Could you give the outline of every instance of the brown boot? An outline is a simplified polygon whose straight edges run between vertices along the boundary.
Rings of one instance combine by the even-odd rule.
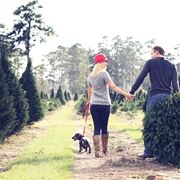
[[[102,157],[102,155],[100,151],[100,135],[94,135],[93,137],[94,149],[95,153],[95,157],[100,158]]]
[[[102,144],[103,152],[106,156],[108,152],[109,154],[108,141],[109,134],[102,134],[101,136],[102,140]]]

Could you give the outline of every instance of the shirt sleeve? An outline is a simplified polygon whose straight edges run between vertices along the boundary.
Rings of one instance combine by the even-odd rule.
[[[105,70],[104,76],[104,80],[106,84],[110,81],[112,81],[112,80],[108,72],[106,71]]]
[[[141,72],[135,82],[131,89],[130,93],[132,94],[136,93],[135,92],[140,86],[144,80],[145,76],[146,77],[150,70],[149,63],[149,61],[147,61],[144,66]]]
[[[172,82],[173,92],[178,92],[179,90],[178,82],[177,75],[177,71],[175,65],[173,65],[172,78]]]

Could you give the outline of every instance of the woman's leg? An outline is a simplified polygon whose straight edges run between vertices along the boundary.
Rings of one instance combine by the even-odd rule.
[[[108,128],[108,123],[110,112],[110,106],[104,105],[101,107],[100,113],[101,115],[101,123],[102,135],[101,133],[102,143],[103,153],[106,154],[107,154],[108,150],[109,152],[108,147],[108,135],[109,137]]]
[[[94,126],[94,135],[100,135],[101,125],[100,118],[100,114],[99,109],[97,105],[91,105],[90,110],[93,120]]]
[[[100,158],[98,157],[102,157],[101,153],[100,152],[100,132],[101,128],[100,121],[100,116],[99,109],[98,105],[91,105],[90,110],[93,120],[94,126],[93,144],[94,144],[95,157]]]
[[[108,124],[110,112],[110,106],[108,105],[102,105],[101,109],[100,110],[100,122],[102,123],[100,123],[102,131],[101,134],[108,134]]]

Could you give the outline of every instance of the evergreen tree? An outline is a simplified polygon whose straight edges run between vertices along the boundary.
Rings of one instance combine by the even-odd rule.
[[[45,95],[43,91],[41,91],[40,94],[40,98],[43,99],[45,98]]]
[[[25,55],[27,56],[27,64],[30,59],[30,52],[33,46],[39,41],[40,43],[46,40],[43,38],[46,36],[50,36],[54,34],[54,32],[53,28],[45,24],[45,23],[41,14],[37,12],[39,11],[38,10],[42,9],[42,7],[39,3],[38,0],[33,0],[24,5],[23,5],[17,8],[14,13],[16,20],[13,28],[13,32],[11,34],[15,39],[18,44],[24,44],[25,49],[24,54]]]
[[[48,100],[48,96],[49,95],[45,94],[45,99]]]
[[[24,126],[27,122],[29,119],[29,114],[28,109],[29,111],[29,107],[26,97],[25,99],[25,94],[19,81],[15,75],[14,74],[7,56],[7,47],[0,45],[1,52],[0,57],[1,55],[1,65],[3,70],[6,75],[6,80],[8,87],[9,93],[12,97],[13,95],[14,102],[14,106],[16,110],[17,115],[16,124],[14,131],[15,132],[19,130],[24,127]]]
[[[44,115],[43,110],[41,104],[40,96],[39,96],[35,81],[32,70],[32,64],[31,60],[29,60],[27,65],[26,69],[22,75],[22,76],[20,80],[21,84],[22,84],[23,88],[26,92],[26,98],[28,99],[29,105],[29,110],[30,120],[27,122],[30,123],[34,121],[40,120]]]
[[[51,89],[51,91],[50,98],[53,99],[55,98],[54,89]]]
[[[65,105],[65,102],[63,94],[61,87],[62,86],[59,86],[56,96],[57,99],[59,99],[62,105]]]
[[[2,69],[1,64],[2,63],[0,63],[0,142],[2,142],[7,135],[11,134],[11,133],[16,125],[16,119],[17,119],[16,115],[16,111],[14,107],[13,101],[13,97],[9,95],[8,88],[5,78],[5,74]],[[0,56],[0,62],[1,62],[1,58]]]
[[[74,98],[74,101],[77,101],[78,99],[78,95],[76,91]]]
[[[67,102],[69,100],[68,97],[66,90],[64,93],[64,97]]]
[[[68,99],[71,100],[71,97],[69,91],[68,94]]]

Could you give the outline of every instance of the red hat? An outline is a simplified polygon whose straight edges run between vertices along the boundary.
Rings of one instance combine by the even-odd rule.
[[[106,56],[102,53],[100,53],[96,55],[94,61],[95,64],[103,62],[109,62],[109,61]]]

